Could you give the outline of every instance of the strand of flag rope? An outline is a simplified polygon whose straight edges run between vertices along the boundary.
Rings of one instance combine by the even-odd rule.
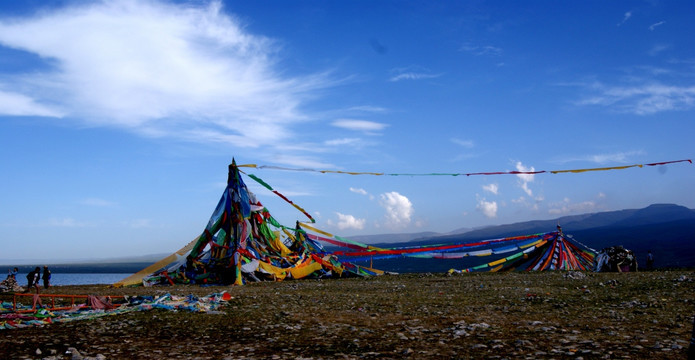
[[[290,200],[282,194],[275,190],[268,184],[261,179],[252,174],[246,174],[258,183],[266,188],[290,204],[305,215],[306,217],[310,219],[311,223],[316,223],[315,219],[310,215],[309,215],[307,211]]]
[[[359,172],[332,170],[321,170],[306,168],[292,168],[268,165],[247,164],[239,165],[237,167],[243,167],[259,169],[267,169],[289,171],[301,171],[306,172],[329,173],[355,175],[395,176],[467,176],[490,175],[531,175],[549,173],[553,174],[570,173],[578,173],[594,171],[620,170],[637,167],[639,168],[657,166],[661,166],[671,164],[687,162],[692,164],[692,159],[679,160],[651,163],[609,167],[557,170],[523,171],[507,171],[485,172],[459,173],[394,173],[372,172]]]

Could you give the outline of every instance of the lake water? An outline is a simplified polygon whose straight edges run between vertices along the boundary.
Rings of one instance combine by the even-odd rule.
[[[51,285],[57,286],[58,285],[79,285],[102,284],[107,284],[109,285],[119,281],[133,274],[131,273],[52,273],[51,280]],[[26,274],[17,274],[17,280],[20,286],[26,287],[27,283],[26,278]],[[44,284],[42,279],[39,281],[41,286]]]

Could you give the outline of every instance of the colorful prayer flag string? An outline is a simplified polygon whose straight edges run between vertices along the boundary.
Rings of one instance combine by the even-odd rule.
[[[296,171],[326,173],[344,174],[351,175],[364,175],[387,176],[468,176],[491,175],[533,175],[547,173],[555,174],[566,173],[578,173],[594,171],[620,170],[637,167],[641,168],[645,166],[661,166],[671,164],[686,162],[692,164],[692,160],[688,159],[680,160],[651,163],[609,167],[557,170],[523,171],[507,171],[485,172],[459,173],[395,173],[373,172],[359,172],[331,170],[321,170],[306,168],[291,168],[267,165],[263,165],[249,164],[239,165],[239,167],[244,167],[260,169],[267,169],[289,171]]]

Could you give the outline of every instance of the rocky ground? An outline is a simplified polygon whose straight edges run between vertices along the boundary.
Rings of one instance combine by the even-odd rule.
[[[75,359],[86,358],[122,359],[399,359],[408,357],[415,359],[465,358],[486,359],[686,359],[693,325],[695,274],[691,271],[658,271],[652,272],[613,274],[547,272],[543,273],[494,273],[454,275],[436,274],[391,275],[367,279],[311,280],[257,283],[238,287],[170,287],[113,289],[105,286],[66,286],[49,289],[46,293],[114,295],[208,294],[227,290],[233,297],[220,314],[208,314],[154,310],[16,330],[0,330],[0,359]]]

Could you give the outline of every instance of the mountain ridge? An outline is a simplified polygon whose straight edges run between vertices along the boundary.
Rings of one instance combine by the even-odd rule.
[[[638,209],[628,209],[571,215],[545,220],[534,220],[475,228],[462,232],[438,233],[430,237],[420,236],[414,236],[407,242],[418,241],[427,241],[427,237],[436,242],[460,238],[471,239],[486,239],[552,231],[560,224],[566,231],[574,231],[613,226],[635,226],[638,222],[654,224],[683,219],[695,219],[695,210],[677,204],[653,204],[644,208]],[[389,236],[391,234],[382,234],[380,235],[367,235],[351,237],[348,238],[370,244],[393,245],[390,241],[379,241],[381,237]],[[404,238],[409,234],[398,234]],[[411,234],[416,235],[428,233],[428,232]]]

